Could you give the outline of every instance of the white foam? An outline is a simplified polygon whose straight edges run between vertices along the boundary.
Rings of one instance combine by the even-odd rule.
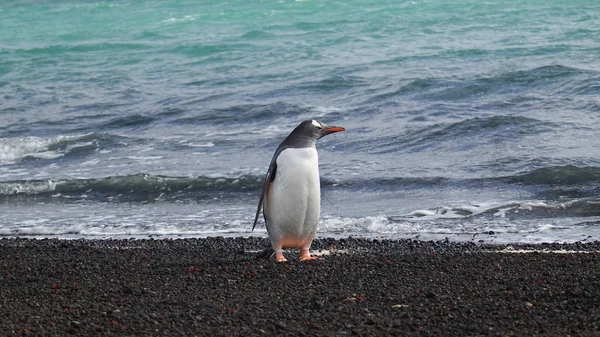
[[[138,204],[134,206],[116,203],[100,203],[77,200],[78,202],[38,204],[32,205],[0,204],[0,236],[23,235],[45,237],[51,236],[64,237],[121,237],[125,236],[146,237],[150,235],[166,237],[202,237],[219,235],[228,236],[267,236],[262,220],[257,230],[251,231],[255,207],[225,200],[207,207],[190,207],[189,203],[158,203]],[[518,219],[487,214],[480,216],[464,215],[460,218],[444,218],[452,207],[443,207],[436,209],[414,211],[410,214],[389,216],[385,214],[370,216],[346,217],[335,215],[323,214],[317,234],[318,237],[347,237],[351,235],[369,238],[409,239],[466,241],[502,244],[506,243],[573,242],[600,238],[600,227],[585,225],[590,221],[600,221],[600,217],[578,219],[568,218]],[[43,181],[34,186],[19,185],[12,186],[0,185],[8,193],[19,193],[36,188],[49,190],[54,188],[51,181]],[[478,204],[468,209],[479,211],[497,209]],[[507,209],[516,210],[520,203],[513,203],[496,213],[504,213]],[[416,218],[417,213],[425,215]]]
[[[203,148],[214,147],[215,145],[214,143],[210,142],[205,142],[203,143],[187,143],[186,145],[193,148]]]
[[[487,208],[479,206],[480,205],[464,205],[456,207],[455,206],[455,210],[461,211],[465,211],[469,213],[471,213],[471,215],[478,214],[479,214],[486,210]]]
[[[26,155],[34,158],[43,159],[54,159],[59,158],[64,156],[64,153],[57,152],[53,151],[43,151],[45,152],[40,152],[28,154]]]
[[[538,231],[542,232],[543,231],[548,231],[553,230],[562,227],[551,224],[543,224],[538,227]]]
[[[126,156],[125,158],[134,160],[143,161],[153,161],[165,158],[162,156]]]
[[[38,182],[40,181],[28,182],[0,182],[0,195],[10,195],[23,193],[24,194],[34,194],[46,192],[51,192],[55,190],[56,186],[56,182],[49,180],[48,181]]]
[[[90,135],[86,134],[84,135],[64,136],[60,136],[52,138],[42,138],[33,136],[18,138],[0,138],[0,162],[16,162],[28,156],[41,159],[55,159],[64,156],[64,154],[78,147],[93,145],[93,143],[87,142],[84,144],[79,144],[69,145],[65,150],[49,150],[49,147],[62,141],[75,140]]]
[[[324,232],[336,233],[345,232],[383,233],[389,233],[397,231],[407,230],[412,231],[412,230],[407,227],[413,227],[412,225],[407,226],[408,222],[393,222],[385,215],[380,215],[376,216],[372,216],[357,218],[333,217],[323,217],[320,224],[319,231]]]
[[[505,218],[506,216],[506,212],[512,208],[510,207],[506,207],[504,208],[498,208],[496,212],[496,213],[493,214],[494,217]]]
[[[45,139],[37,137],[26,137],[22,138],[0,138],[0,162],[11,162],[19,160],[28,155],[43,151],[47,149],[49,145],[53,144],[57,140],[51,139]]]
[[[100,159],[92,159],[88,161],[86,161],[81,163],[80,166],[93,166],[97,165],[100,161]]]
[[[497,203],[480,203],[476,204],[460,203],[450,206],[446,206],[430,209],[419,209],[411,211],[402,217],[408,219],[431,220],[431,221],[445,219],[463,219],[476,217],[490,211],[494,211],[491,215],[496,218],[504,218],[511,213],[519,213],[519,211],[533,211],[540,208],[547,209],[564,209],[568,207],[564,203],[558,204],[550,204],[540,201],[524,202],[508,201],[501,204]]]
[[[168,19],[161,22],[161,23],[165,23],[170,24],[182,22],[188,22],[196,20],[196,16],[190,15],[185,15],[184,17],[178,18],[172,17]]]
[[[522,203],[519,207],[519,209],[525,210],[529,210],[530,211],[534,209],[532,208],[553,208],[547,204],[543,202],[525,202],[527,203]]]
[[[416,210],[409,213],[411,215],[420,217],[427,216],[434,216],[438,213],[437,212],[430,210]]]

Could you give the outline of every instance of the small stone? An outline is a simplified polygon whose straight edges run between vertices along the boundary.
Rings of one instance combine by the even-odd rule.
[[[392,308],[405,308],[409,306],[405,304],[395,304],[397,305],[392,305]]]
[[[313,308],[319,310],[323,309],[325,306],[324,302],[319,300],[315,300],[313,303]]]
[[[311,323],[309,326],[310,329],[317,330],[323,330],[323,326],[319,324],[315,323]]]

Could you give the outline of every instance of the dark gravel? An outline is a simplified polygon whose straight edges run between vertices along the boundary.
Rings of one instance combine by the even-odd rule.
[[[171,240],[51,240],[0,239],[0,335],[91,336],[195,336],[311,335],[336,336],[348,335],[371,336],[600,336],[600,242],[559,245],[531,245],[515,248],[589,251],[569,254],[549,253],[507,254],[507,247],[444,242],[398,241],[375,241],[360,239],[322,239],[315,242],[312,248],[331,249],[348,249],[349,253],[326,256],[321,261],[276,263],[272,260],[254,260],[257,251],[268,245],[263,238],[211,238]],[[287,258],[297,258],[299,254],[289,252]]]

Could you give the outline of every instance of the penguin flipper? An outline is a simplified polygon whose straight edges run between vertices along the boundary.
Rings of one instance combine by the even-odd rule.
[[[276,157],[275,155],[271,162],[265,178],[261,195],[259,201],[252,230],[254,230],[258,220],[261,211],[263,206],[265,196],[269,187],[270,183],[274,180],[276,172],[277,166],[276,161]]]

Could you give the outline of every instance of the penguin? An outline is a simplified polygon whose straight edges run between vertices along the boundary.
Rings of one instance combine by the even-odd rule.
[[[274,250],[277,263],[287,261],[283,254],[282,250],[286,248],[295,248],[300,249],[300,261],[314,260],[318,258],[310,255],[309,250],[318,226],[320,214],[320,182],[316,144],[317,140],[329,134],[345,131],[344,127],[330,126],[315,120],[305,120],[298,125],[277,148],[267,171],[258,205],[252,231],[255,227],[262,209],[272,249],[268,249],[259,254],[258,258],[267,258],[272,256]]]

